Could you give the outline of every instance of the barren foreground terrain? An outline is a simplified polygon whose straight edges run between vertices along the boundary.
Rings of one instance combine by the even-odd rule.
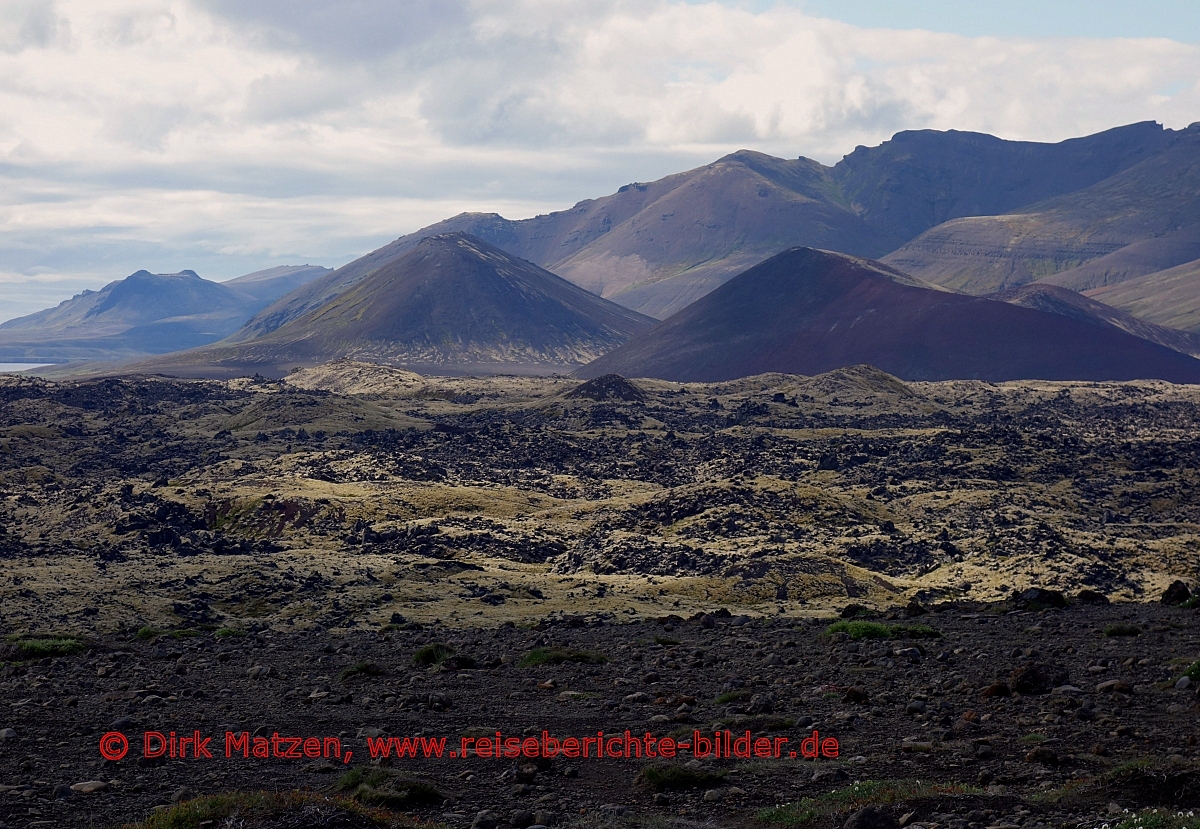
[[[772,375],[713,385],[550,378],[433,378],[342,362],[270,381],[184,382],[152,378],[53,383],[27,378],[0,379],[0,603],[6,646],[0,728],[0,819],[6,825],[105,826],[143,819],[174,799],[194,804],[157,812],[160,826],[373,826],[326,795],[454,826],[596,823],[839,826],[862,806],[877,802],[894,818],[943,827],[1117,824],[1123,808],[1198,805],[1195,677],[1180,681],[1200,656],[1195,610],[1158,602],[1171,581],[1197,582],[1198,388],[1160,383],[904,383],[865,366],[811,378]],[[840,741],[838,758],[692,759],[685,751],[646,772],[646,760],[409,759],[371,762],[368,737],[467,737],[651,732],[656,738],[725,729],[788,739],[793,749],[815,729]],[[223,758],[225,733],[333,737],[344,757]],[[144,731],[193,735],[211,736],[214,759],[140,759]],[[193,800],[226,791],[317,791],[290,802]],[[101,736],[116,729],[132,741],[125,759],[101,760]]]

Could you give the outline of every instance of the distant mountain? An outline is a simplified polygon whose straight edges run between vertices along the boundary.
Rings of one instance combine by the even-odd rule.
[[[259,302],[270,303],[320,277],[333,272],[330,268],[305,264],[296,266],[280,266],[251,273],[219,283],[253,297]]]
[[[1174,267],[1114,284],[1085,291],[1085,295],[1153,323],[1200,334],[1200,258]]]
[[[1199,123],[1182,132],[1170,133],[1171,145],[1156,154],[1089,187],[999,215],[955,219],[934,227],[884,258],[884,262],[926,280],[967,293],[980,295],[1039,281],[1079,290],[1114,284],[1200,258],[1200,127]]]
[[[748,267],[792,246],[811,246],[871,257],[881,256],[941,222],[958,217],[998,213],[1094,185],[1169,148],[1177,134],[1149,121],[1055,144],[1006,141],[980,133],[923,131],[903,132],[876,148],[860,147],[832,168],[806,158],[786,160],[743,149],[708,165],[652,182],[628,184],[610,196],[580,202],[568,210],[513,222],[496,214],[464,213],[400,238],[265,309],[236,336],[243,341],[258,337],[319,306],[414,247],[424,237],[447,232],[468,232],[515,256],[538,264],[591,291],[640,312],[662,319]]]
[[[652,326],[655,321],[592,294],[540,268],[466,234],[455,233],[426,238],[414,248],[324,304],[249,342],[231,341],[139,364],[136,369],[181,374],[217,374],[241,371],[280,374],[298,365],[315,365],[335,359],[348,358],[436,373],[517,373],[568,370],[589,361]]]
[[[835,253],[802,248],[786,251],[744,272],[659,325],[574,373],[585,380],[609,373],[681,381],[711,382],[770,372],[812,375],[864,363],[906,380],[977,379],[993,381],[1029,378],[1060,380],[1118,380],[1153,377],[1178,382],[1200,382],[1200,361],[1108,326],[988,299],[940,291],[883,264]]]
[[[120,360],[183,349],[217,341],[237,330],[253,313],[304,282],[329,270],[307,265],[265,270],[222,283],[205,280],[189,269],[175,274],[152,274],[142,269],[97,291],[86,291],[52,308],[0,324],[0,362],[52,362]]]
[[[1200,334],[1175,329],[1150,322],[1065,288],[1041,283],[1032,283],[1024,286],[988,296],[990,298],[1099,325],[1114,326],[1135,336],[1200,359]]]

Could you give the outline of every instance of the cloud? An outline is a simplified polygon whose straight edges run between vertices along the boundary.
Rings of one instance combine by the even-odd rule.
[[[427,222],[467,208],[528,216],[703,163],[741,147],[832,162],[859,144],[876,144],[902,129],[972,129],[1015,139],[1054,141],[1148,118],[1182,128],[1200,111],[1200,46],[1163,39],[977,38],[919,30],[869,29],[811,16],[792,6],[663,0],[173,0],[10,0],[0,8],[0,248],[11,272],[118,277],[141,267],[221,273],[303,259],[333,265]]]

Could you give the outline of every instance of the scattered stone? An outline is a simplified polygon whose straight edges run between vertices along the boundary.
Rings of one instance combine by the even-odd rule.
[[[863,615],[870,615],[870,610],[866,607],[858,604],[852,603],[845,606],[840,613],[841,618],[850,619]]]
[[[1096,687],[1096,693],[1114,693],[1133,694],[1134,690],[1133,686],[1123,680],[1113,679],[1098,684]]]
[[[74,794],[70,785],[66,784],[60,784],[55,787],[53,794],[55,800],[69,800]]]
[[[195,795],[188,787],[185,786],[177,788],[172,794],[171,799],[171,803],[180,803],[192,799]]]
[[[1106,595],[1090,589],[1083,589],[1076,595],[1075,600],[1078,604],[1091,605],[1107,605],[1111,603]]]
[[[706,790],[703,796],[703,802],[720,802],[724,796],[722,790],[716,789]]]
[[[1,729],[0,730],[0,742],[12,740],[17,737],[17,733],[12,727],[6,727]]]
[[[71,785],[70,790],[75,793],[80,794],[91,794],[101,792],[108,790],[109,786],[107,782],[95,780],[76,783]]]
[[[264,665],[256,665],[247,670],[247,677],[254,679],[260,679],[275,675],[274,669],[270,666]]]
[[[983,698],[1010,697],[1012,692],[1008,685],[1003,682],[997,682],[982,689],[980,693]]]

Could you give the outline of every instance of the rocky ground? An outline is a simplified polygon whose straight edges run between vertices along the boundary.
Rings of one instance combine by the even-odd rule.
[[[377,631],[254,631],[95,637],[74,653],[11,664],[0,683],[7,706],[0,819],[5,826],[103,826],[144,818],[173,801],[237,790],[327,789],[452,826],[485,825],[489,817],[512,826],[569,825],[596,813],[630,824],[677,819],[715,825],[838,825],[855,806],[877,800],[895,817],[930,828],[1096,826],[1144,806],[1200,807],[1196,684],[1179,680],[1200,652],[1198,611],[1158,605],[1083,605],[1043,610],[958,603],[915,618],[903,610],[856,617],[848,632],[827,632],[836,619],[753,618],[725,613],[615,625],[584,616],[528,627],[448,628],[399,623]],[[729,728],[733,733],[788,737],[792,749],[813,732],[839,740],[838,758],[694,760],[685,750],[673,761],[455,758],[371,762],[367,737],[447,736],[450,751],[466,736],[590,736],[598,732],[688,736]],[[352,758],[223,758],[224,732],[337,738]],[[142,759],[144,732],[191,734],[212,735],[214,759]],[[99,754],[102,735],[116,729],[132,742],[127,758],[106,762]],[[881,631],[900,638],[851,638]]]
[[[773,375],[714,385],[551,378],[432,378],[347,362],[267,381],[185,382],[150,378],[61,382],[0,378],[0,619],[8,644],[2,680],[10,712],[0,726],[0,818],[8,824],[104,826],[145,818],[157,804],[227,791],[313,789],[312,820],[243,825],[376,825],[318,797],[356,794],[369,806],[466,827],[500,821],[837,825],[870,801],[928,827],[1117,824],[1124,808],[1195,805],[1194,694],[1175,683],[1198,657],[1194,611],[1157,602],[1171,581],[1197,582],[1198,389],[1161,383],[904,383],[863,366],[813,378]],[[567,736],[637,728],[661,735],[717,725],[798,739],[815,728],[843,743],[838,760],[719,760],[681,771],[643,772],[636,761],[556,759],[547,769],[481,758],[409,762],[360,771],[368,734],[460,736],[545,729]],[[312,759],[101,761],[98,740],[114,723],[136,741],[145,730],[202,731],[221,747],[225,728],[339,738],[355,755],[349,766]],[[852,629],[892,638],[851,640],[827,628],[849,602],[888,627]],[[197,801],[190,822],[160,813],[161,826],[242,825],[218,813],[252,805]],[[1046,610],[1009,598],[1035,584],[1085,601]],[[1009,675],[1028,662],[1044,667],[1041,694]],[[414,653],[442,642],[455,654],[431,666],[413,665]],[[928,625],[940,638],[912,638],[893,626]],[[895,610],[914,601],[935,612],[917,618]]]

